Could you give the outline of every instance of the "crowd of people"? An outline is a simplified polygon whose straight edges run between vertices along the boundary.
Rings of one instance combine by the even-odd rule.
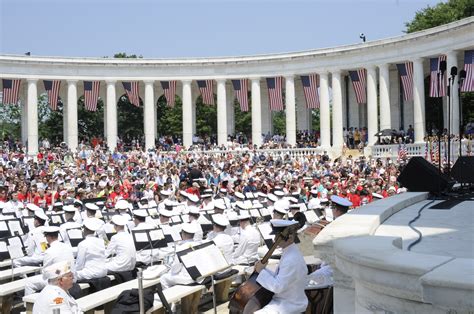
[[[272,221],[272,227],[279,227],[279,220],[290,221],[299,212],[304,214],[308,222],[313,223],[322,219],[329,222],[339,216],[333,212],[340,202],[349,204],[352,211],[379,198],[385,198],[407,190],[399,186],[396,179],[402,166],[391,159],[379,159],[347,156],[331,159],[326,153],[309,155],[275,154],[254,150],[251,145],[243,146],[238,153],[225,151],[203,152],[198,150],[190,152],[134,149],[126,152],[118,149],[111,152],[99,145],[93,147],[81,144],[76,154],[64,147],[49,147],[42,145],[37,156],[32,159],[19,150],[2,147],[0,151],[0,220],[16,219],[23,224],[21,237],[25,245],[26,256],[14,260],[14,266],[43,265],[45,275],[41,278],[29,279],[25,287],[25,295],[43,290],[42,294],[57,295],[62,276],[74,276],[75,280],[88,280],[100,278],[111,273],[132,271],[138,266],[145,267],[155,262],[163,262],[168,266],[160,281],[165,289],[177,284],[188,284],[194,281],[180,262],[169,257],[175,252],[175,248],[145,249],[137,250],[132,234],[134,230],[168,230],[168,225],[175,230],[172,234],[179,234],[176,250],[206,241],[213,241],[231,265],[241,264],[252,265],[261,257],[263,240],[255,225],[257,218]],[[265,265],[257,264],[256,269],[263,272],[261,281],[271,286],[278,274],[264,271]],[[74,243],[67,230],[82,228],[81,243]],[[64,284],[69,299],[71,288],[67,277]],[[297,308],[306,304],[299,295]],[[291,302],[287,300],[278,306],[291,306]],[[61,270],[50,274],[51,267]],[[46,305],[37,304],[37,312]]]

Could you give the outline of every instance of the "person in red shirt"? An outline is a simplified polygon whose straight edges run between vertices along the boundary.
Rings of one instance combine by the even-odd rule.
[[[191,194],[198,195],[196,196],[200,197],[200,193],[199,189],[200,187],[198,183],[196,182],[194,182],[190,188],[186,189],[186,193]]]
[[[0,188],[0,202],[7,202],[8,198],[7,200],[7,190],[6,188],[2,188],[1,190]]]

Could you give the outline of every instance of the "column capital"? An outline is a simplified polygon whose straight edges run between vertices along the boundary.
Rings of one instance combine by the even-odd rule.
[[[445,53],[448,58],[451,56],[452,57],[457,58],[459,53],[458,51],[452,50],[450,51],[449,51]]]
[[[227,80],[228,79],[220,78],[215,80],[217,81],[216,82],[219,84],[226,84]]]
[[[111,84],[115,85],[117,82],[117,80],[113,79],[106,79],[105,81],[107,85],[111,85]]]
[[[25,80],[29,83],[37,83],[38,81],[38,79],[36,78],[28,78]]]
[[[318,74],[320,77],[321,78],[325,78],[327,81],[329,73],[330,72],[324,71],[320,72],[318,72]]]
[[[156,80],[147,79],[145,80],[143,80],[143,82],[145,85],[149,85],[152,84],[153,85],[155,81]]]
[[[252,81],[250,82],[256,82],[254,81],[260,82],[261,78],[262,77],[250,77],[248,78]]]
[[[78,83],[78,80],[76,79],[67,79],[66,81],[69,85],[73,85],[74,83],[74,85]]]
[[[341,72],[343,72],[339,69],[334,69],[336,70],[332,70],[331,73],[332,74],[337,75],[341,75]]]
[[[183,85],[187,84],[191,84],[193,80],[191,79],[182,79],[181,81]]]
[[[288,75],[284,75],[285,80],[289,79],[294,80],[295,75],[293,74],[286,74]]]
[[[425,58],[423,57],[416,57],[411,60],[413,63],[423,63],[423,62]]]
[[[380,63],[382,64],[378,64],[377,66],[379,69],[383,69],[387,68],[388,69],[390,64],[388,63]]]
[[[368,70],[367,71],[371,70],[369,71],[375,71],[376,69],[376,65],[372,64],[370,64],[364,67]]]

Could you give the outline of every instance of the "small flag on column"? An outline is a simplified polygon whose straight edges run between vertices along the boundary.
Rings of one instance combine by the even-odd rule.
[[[164,90],[164,94],[167,101],[167,106],[172,107],[174,107],[175,103],[176,86],[176,82],[178,82],[174,80],[172,81],[161,81],[161,85],[163,90]]]
[[[99,94],[100,85],[100,81],[84,81],[84,103],[86,110],[91,111],[96,111],[97,109],[97,105]]]
[[[356,100],[358,104],[363,104],[367,103],[366,86],[366,70],[364,69],[360,69],[356,71],[349,71],[349,75],[351,79],[352,83],[356,96]]]
[[[470,92],[474,91],[474,64],[473,66],[474,60],[474,50],[468,50],[470,51],[465,51],[464,58],[464,69],[466,72],[466,76],[462,84],[461,89],[462,92]]]
[[[59,80],[53,80],[55,81],[47,80],[43,80],[44,86],[48,96],[48,100],[50,107],[53,111],[57,111],[57,106],[59,94],[60,85],[61,81]]]
[[[269,107],[271,111],[280,111],[284,110],[284,107],[282,93],[282,77],[276,77],[274,78],[266,78],[268,91],[269,101]]]
[[[139,82],[135,81],[136,82],[122,82],[122,84],[124,88],[130,102],[132,104],[137,107],[141,106],[140,105],[139,88]]]
[[[213,80],[198,80],[197,83],[202,96],[202,100],[204,104],[213,105],[215,104],[214,99],[213,84]]]
[[[8,79],[3,79],[3,101],[2,99],[3,104],[17,104],[19,99],[19,91],[21,80],[17,79],[12,80]]]
[[[413,99],[413,63],[411,62],[407,62],[402,64],[397,64],[397,68],[402,82],[403,93],[404,101],[412,101]]]
[[[320,107],[319,98],[318,88],[319,86],[319,76],[316,74],[312,74],[308,75],[302,75],[301,78],[304,93],[306,102],[306,108],[308,108],[315,109]]]
[[[232,84],[235,92],[236,97],[240,105],[241,111],[243,112],[247,112],[249,111],[248,98],[248,80],[246,79],[242,79],[240,80],[232,80]]]
[[[398,151],[398,161],[403,160],[405,160],[407,157],[407,153],[406,144],[399,144]]]
[[[441,97],[446,96],[446,77],[445,73],[441,73],[440,66],[442,61],[446,61],[446,55],[441,55],[436,58],[430,58],[430,88],[429,97]]]

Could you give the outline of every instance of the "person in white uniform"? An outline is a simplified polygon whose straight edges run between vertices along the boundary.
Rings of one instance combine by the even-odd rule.
[[[76,301],[67,291],[73,286],[74,276],[71,270],[71,264],[65,260],[46,267],[43,271],[43,277],[49,283],[41,292],[38,296],[33,306],[33,314],[67,313],[76,314],[83,313],[80,309]]]
[[[264,288],[274,293],[272,300],[263,308],[254,313],[301,313],[305,311],[308,303],[307,297],[305,293],[305,289],[307,281],[307,268],[304,259],[295,242],[296,238],[296,230],[285,238],[279,244],[283,251],[276,273],[266,268],[266,264],[262,264],[259,260],[255,265],[255,270],[258,274],[257,281]],[[275,219],[271,221],[273,235],[278,235],[286,228],[298,222],[294,221]],[[249,302],[243,312],[248,313],[252,312],[253,304]]]
[[[106,249],[105,254],[107,257],[112,256],[107,262],[105,266],[108,272],[116,272],[129,271],[135,269],[136,259],[136,251],[132,235],[125,231],[125,226],[127,223],[127,218],[120,215],[114,215],[112,218],[112,223],[117,232],[111,239]]]
[[[165,274],[160,277],[160,281],[164,290],[171,287],[175,285],[184,285],[193,283],[194,281],[184,266],[182,265],[177,256],[176,255],[169,272]],[[184,223],[183,222],[182,227],[181,236],[183,240],[179,244],[176,249],[176,253],[186,249],[188,249],[200,243],[200,242],[194,240],[194,234],[198,231],[194,224]]]
[[[233,254],[233,264],[251,264],[258,260],[258,247],[260,246],[261,238],[259,233],[256,228],[252,226],[250,221],[250,217],[248,213],[244,213],[239,216],[240,224],[240,234],[237,246]]]
[[[31,230],[26,237],[25,245],[26,249],[27,256],[13,260],[13,266],[16,267],[22,266],[31,265],[35,266],[40,264],[43,260],[46,249],[45,245],[46,243],[44,240],[43,229],[45,228],[45,224],[48,220],[47,216],[42,209],[38,208],[34,213],[34,229]]]
[[[107,270],[105,266],[106,262],[105,251],[105,247],[103,239],[100,239],[95,236],[95,232],[99,230],[103,224],[102,220],[95,218],[88,218],[84,220],[83,229],[84,240],[79,243],[78,248],[76,264],[76,277],[78,281],[105,277],[107,273]]]
[[[82,227],[82,225],[78,223],[74,220],[74,216],[76,215],[76,208],[72,205],[67,205],[63,207],[65,220],[65,223],[61,224],[60,227],[60,233],[62,238],[64,242],[65,243],[70,245],[70,241],[69,237],[67,233],[67,230],[72,229],[77,229]]]
[[[46,240],[49,247],[45,252],[43,258],[43,267],[45,268],[59,262],[65,261],[71,263],[69,264],[74,265],[74,259],[73,252],[72,248],[68,245],[58,240],[60,228],[55,226],[49,226],[43,228],[44,236]],[[41,276],[28,277],[25,283],[25,296],[39,291],[45,287],[47,283]]]
[[[140,209],[133,211],[133,215],[135,227],[132,229],[132,234],[134,230],[152,230],[157,228],[153,225],[146,221],[148,214],[146,211],[147,210]],[[136,258],[136,262],[141,263],[147,265],[160,259],[160,253],[159,249],[152,249],[148,248],[137,251]]]
[[[216,214],[212,216],[213,224],[213,231],[210,232],[207,237],[207,240],[212,240],[221,251],[229,264],[232,262],[232,257],[234,244],[231,236],[225,233],[225,229],[229,224],[229,220],[222,214]]]

